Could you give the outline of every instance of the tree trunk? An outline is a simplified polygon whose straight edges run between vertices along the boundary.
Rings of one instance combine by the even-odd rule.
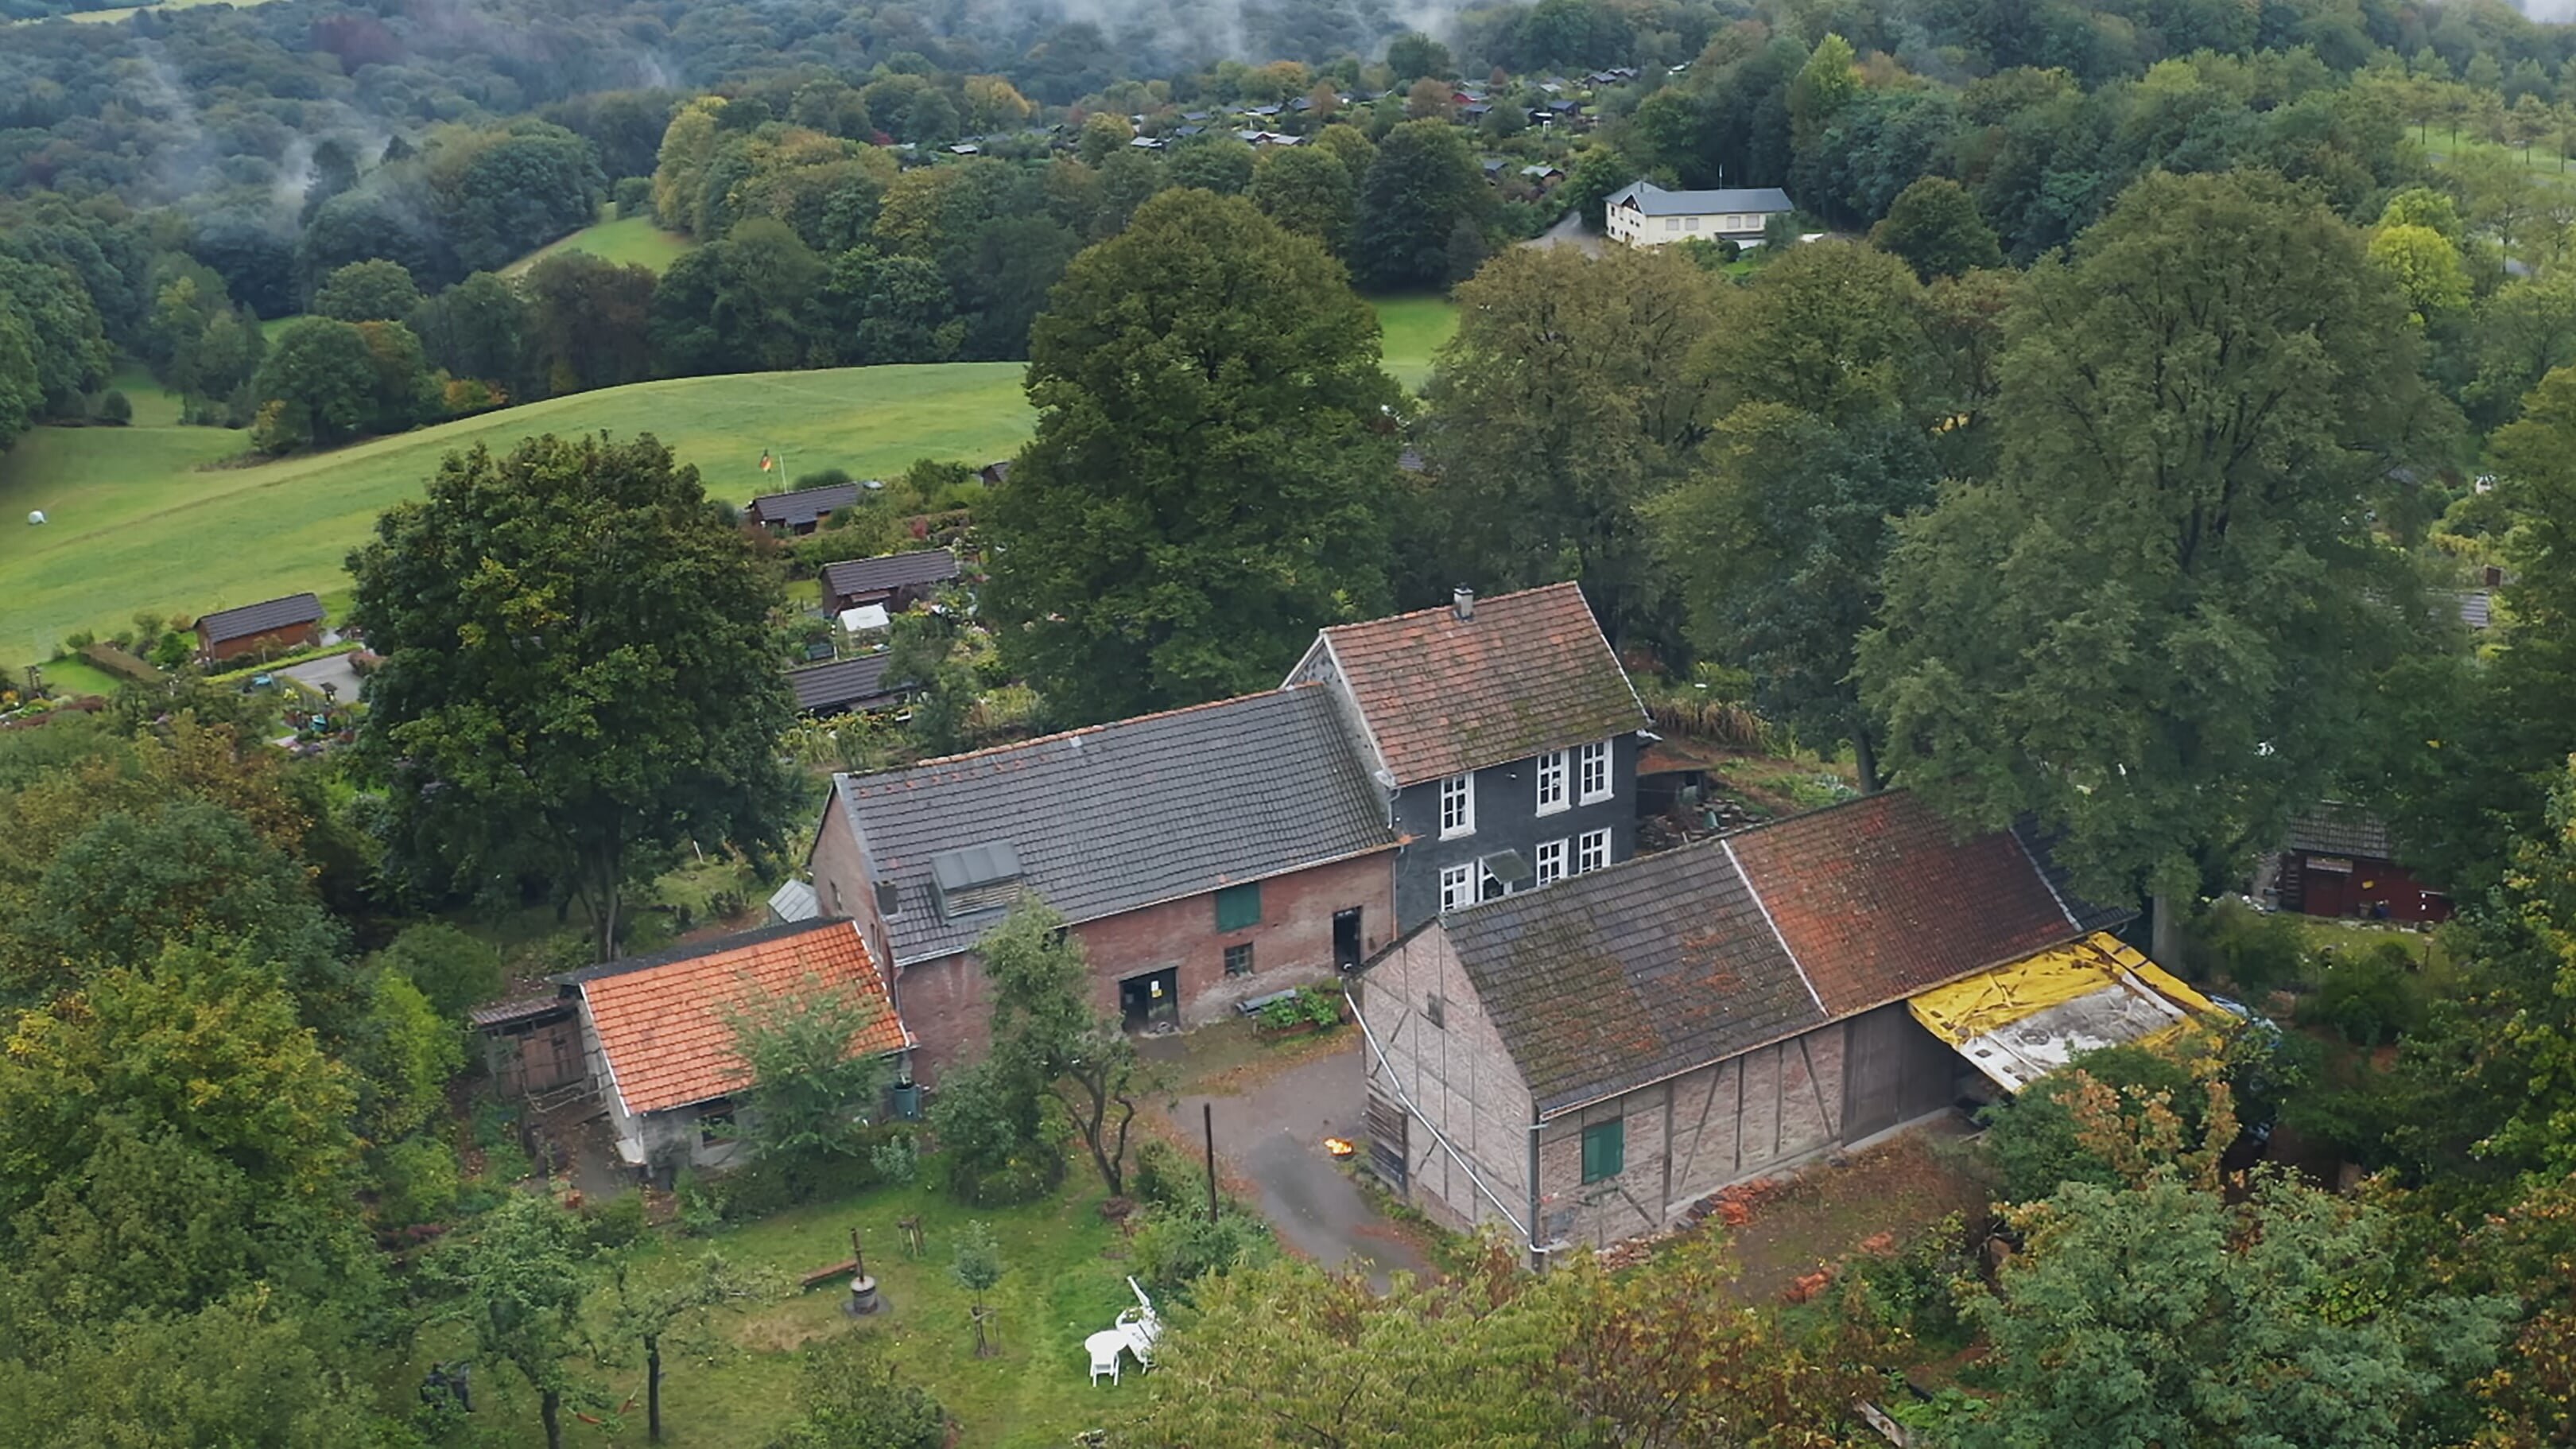
[[[549,1388],[541,1391],[541,1417],[545,1432],[548,1449],[561,1449],[561,1425],[560,1421],[561,1393],[559,1389]]]
[[[2182,953],[2180,904],[2177,898],[2159,891],[2151,897],[2152,916],[2150,950],[2151,959],[2168,971],[2180,970]]]
[[[662,1375],[662,1365],[657,1335],[645,1337],[648,1373],[647,1397],[648,1415],[648,1434],[650,1441],[658,1443],[662,1438],[662,1425],[660,1399],[660,1383]]]
[[[1883,781],[1879,773],[1877,755],[1867,727],[1863,726],[1853,730],[1851,740],[1860,787],[1864,793],[1875,794],[1883,788]]]

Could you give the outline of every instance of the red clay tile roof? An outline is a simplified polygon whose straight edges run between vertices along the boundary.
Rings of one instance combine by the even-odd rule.
[[[1321,631],[1382,758],[1401,787],[1644,728],[1649,721],[1575,583],[1564,583],[1475,601],[1472,621],[1460,621],[1450,605]]]
[[[1832,1016],[1846,1016],[2070,939],[2079,929],[2025,847],[2010,832],[1996,831],[1960,838],[1926,805],[1908,792],[1887,792],[1727,837],[1727,842],[1763,907]]]
[[[618,1092],[630,1113],[662,1110],[718,1098],[749,1085],[724,1016],[726,1008],[759,992],[795,992],[808,975],[878,1008],[878,1014],[851,1046],[854,1056],[902,1051],[910,1041],[860,935],[850,920],[836,919],[765,928],[630,962],[615,962],[577,976]]]

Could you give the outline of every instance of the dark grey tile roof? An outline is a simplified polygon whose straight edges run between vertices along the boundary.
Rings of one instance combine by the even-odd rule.
[[[867,656],[789,671],[787,675],[799,712],[830,713],[893,700],[895,694],[884,687],[884,677],[891,653],[883,651]]]
[[[200,617],[196,624],[209,645],[321,620],[324,612],[316,594],[306,592],[215,612]]]
[[[2291,821],[2288,833],[2288,847],[2294,851],[2390,860],[2394,849],[2387,827],[2379,816],[2357,805],[2324,801]]]
[[[888,919],[898,965],[936,958],[967,948],[1001,918],[997,909],[944,921],[931,899],[933,858],[980,844],[1009,846],[1029,888],[1075,923],[1392,846],[1385,804],[1349,748],[1331,697],[1321,685],[1297,687],[1113,723],[874,775],[836,777],[834,799],[848,813],[880,880],[896,885],[898,910]]]
[[[957,576],[959,569],[955,555],[946,549],[932,549],[827,564],[823,576],[825,596],[832,598],[943,581]]]
[[[857,506],[859,490],[857,483],[844,483],[757,497],[751,501],[750,512],[760,522],[797,526],[817,522],[838,509]]]
[[[1452,913],[1442,923],[1463,967],[1518,1065],[1542,1115],[1620,1093],[1825,1024],[1830,1019],[1757,905],[1722,841],[1712,839]]]
[[[2138,915],[2134,907],[2098,904],[2080,895],[2073,885],[2071,871],[2058,862],[2053,849],[2063,833],[2043,829],[2035,817],[2025,815],[2014,822],[2011,832],[2041,871],[2041,875],[2063,909],[2083,933],[2115,929]]]

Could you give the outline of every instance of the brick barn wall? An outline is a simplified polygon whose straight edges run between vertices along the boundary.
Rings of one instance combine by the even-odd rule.
[[[1213,893],[1185,898],[1074,926],[1091,962],[1097,1010],[1116,1016],[1121,1008],[1120,981],[1173,968],[1183,1026],[1192,1027],[1228,1018],[1239,1000],[1334,977],[1332,922],[1336,912],[1357,906],[1362,912],[1363,956],[1376,952],[1392,935],[1391,874],[1384,851],[1263,880],[1261,921],[1249,928],[1217,932]],[[947,1063],[975,1057],[988,1044],[990,999],[984,971],[969,953],[904,967],[895,983],[899,1011],[922,1045],[913,1060],[918,1079],[932,1083]],[[1223,969],[1226,946],[1253,945],[1253,972],[1229,978]],[[816,877],[822,882],[824,848],[818,843]]]
[[[227,640],[201,649],[210,660],[221,661],[259,654],[280,654],[311,647],[320,641],[320,625],[315,623],[293,625]]]
[[[871,956],[893,987],[891,940],[882,917],[877,913],[871,870],[863,843],[858,839],[836,788],[826,800],[821,823],[807,862],[820,909],[827,915],[855,919]],[[909,1004],[898,1001],[898,1011],[909,1021]]]
[[[1406,1198],[1445,1226],[1462,1231],[1486,1223],[1516,1240],[1528,1214],[1528,1127],[1533,1113],[1527,1087],[1442,930],[1421,931],[1362,976],[1357,994],[1375,1049],[1363,1049],[1369,1097],[1415,1117],[1406,1132]],[[1442,1025],[1430,1025],[1427,1002],[1435,994],[1442,999]],[[1510,1208],[1507,1216],[1485,1193],[1489,1191]]]

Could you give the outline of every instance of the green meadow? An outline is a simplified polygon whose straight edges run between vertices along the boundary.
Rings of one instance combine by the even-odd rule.
[[[695,244],[684,234],[662,230],[650,218],[634,217],[600,222],[559,239],[509,265],[503,272],[510,275],[521,273],[545,257],[564,251],[583,251],[617,264],[641,264],[658,276]]]

